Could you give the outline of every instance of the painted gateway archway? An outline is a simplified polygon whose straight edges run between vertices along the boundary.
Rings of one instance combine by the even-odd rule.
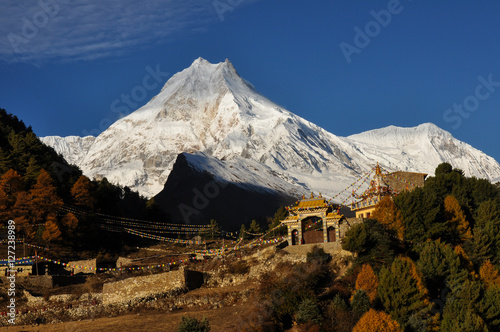
[[[311,197],[307,199],[303,196],[296,206],[289,208],[289,216],[281,222],[287,226],[288,234],[288,242],[292,245],[296,245],[313,243],[334,242],[340,239],[340,224],[345,221],[345,217],[337,212],[330,203],[320,195],[316,197],[311,192]]]

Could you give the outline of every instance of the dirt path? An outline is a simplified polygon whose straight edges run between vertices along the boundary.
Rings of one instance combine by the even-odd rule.
[[[15,332],[28,331],[43,332],[47,331],[52,332],[82,332],[86,331],[99,332],[120,332],[145,331],[149,332],[162,331],[175,332],[182,316],[187,315],[201,319],[205,316],[209,319],[212,332],[234,331],[238,331],[238,325],[241,320],[248,312],[249,306],[245,304],[239,305],[212,310],[183,310],[175,313],[167,312],[163,313],[157,312],[151,312],[113,317],[100,318],[93,320],[84,320],[77,322],[68,322],[64,323],[35,326],[16,326],[0,328],[1,331],[10,331]]]

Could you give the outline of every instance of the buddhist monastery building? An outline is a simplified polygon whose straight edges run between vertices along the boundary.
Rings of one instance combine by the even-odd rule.
[[[340,226],[346,220],[344,216],[339,214],[336,208],[320,195],[316,197],[311,193],[310,199],[303,197],[295,206],[288,208],[289,216],[281,222],[287,226],[288,234],[288,241],[289,245],[294,245],[318,243],[331,242],[339,241],[341,237]]]
[[[368,189],[361,195],[354,195],[359,201],[351,203],[351,210],[355,212],[357,218],[370,218],[373,214],[375,207],[381,200],[384,196],[393,196],[403,191],[410,191],[418,187],[423,187],[427,174],[423,173],[407,172],[400,171],[383,174],[378,163],[375,169],[375,174]]]

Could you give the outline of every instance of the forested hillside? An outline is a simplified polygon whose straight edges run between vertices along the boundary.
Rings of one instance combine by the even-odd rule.
[[[79,168],[69,164],[51,148],[43,144],[31,129],[16,117],[0,108],[0,216],[3,223],[11,219],[16,222],[17,238],[38,245],[64,247],[70,252],[84,249],[97,252],[103,246],[120,248],[120,239],[110,239],[97,225],[93,217],[96,212],[128,217],[132,218],[165,219],[165,215],[159,213],[153,201],[148,201],[135,192],[109,183],[105,178],[100,181],[92,181],[83,175]],[[87,212],[86,217],[76,216],[72,213],[63,212],[62,207],[74,207]]]
[[[356,280],[352,296],[368,297],[366,310],[372,309],[367,315],[362,317],[356,326],[355,331],[387,331],[380,328],[381,321],[388,313],[391,320],[398,323],[398,329],[387,330],[425,331],[500,331],[500,187],[484,180],[464,177],[462,172],[445,163],[438,166],[434,177],[427,179],[424,187],[382,200],[373,216],[375,220],[368,220],[348,231],[342,247],[357,254],[351,274],[352,280]]]

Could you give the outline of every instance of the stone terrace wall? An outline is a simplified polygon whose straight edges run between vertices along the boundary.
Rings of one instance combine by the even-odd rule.
[[[181,269],[174,271],[146,276],[135,277],[111,283],[107,283],[103,285],[103,304],[116,304],[130,302],[171,292],[174,292],[186,288],[195,288],[200,287],[203,282],[203,274],[199,272]]]
[[[27,288],[34,289],[32,288],[39,289],[49,289],[53,288],[53,276],[41,275],[39,276],[24,276],[16,277],[16,283],[20,284]],[[5,277],[1,277],[2,283],[6,284],[10,281]]]
[[[283,250],[291,254],[302,256],[306,256],[308,252],[310,252],[314,246],[318,246],[324,249],[325,252],[330,254],[335,255],[342,251],[341,242],[337,241],[338,242],[316,243],[312,244],[308,244],[289,246],[285,247]]]

